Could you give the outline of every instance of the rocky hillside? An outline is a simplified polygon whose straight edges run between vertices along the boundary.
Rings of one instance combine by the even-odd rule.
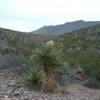
[[[100,47],[100,25],[96,25],[94,26],[90,26],[92,27],[85,28],[75,31],[67,33],[65,33],[65,34],[60,36],[55,39],[59,40],[57,41],[60,42],[64,45],[65,48],[66,46],[66,49],[74,49],[72,50],[77,49],[84,50],[82,49],[86,50],[91,49],[91,50],[95,49],[99,51]]]
[[[90,27],[78,30],[79,31],[74,31],[70,33],[65,33],[65,34],[60,36],[55,40],[57,44],[61,45],[61,48],[63,48],[64,57],[66,62],[69,62],[72,66],[76,65],[81,66],[85,70],[87,74],[91,76],[91,75],[96,76],[100,81],[100,73],[99,75],[100,71],[100,25],[97,25]]]
[[[0,68],[10,67],[14,67],[23,66],[21,65],[25,64],[25,57],[30,57],[28,56],[32,55],[32,51],[34,50],[35,46],[40,44],[41,42],[46,41],[53,38],[52,36],[44,35],[35,34],[20,32],[6,29],[0,28]]]
[[[25,46],[30,47],[28,46],[32,47],[32,45],[36,44],[40,44],[41,42],[46,41],[53,38],[52,36],[48,35],[35,34],[20,32],[11,30],[0,28],[0,47],[1,49],[9,47],[15,48],[19,49],[17,48],[21,48],[24,47],[25,49]]]
[[[1,28],[0,29],[0,33],[4,34],[6,39],[6,37],[10,38],[14,37],[17,38],[17,36],[20,40],[22,38],[27,41],[32,41],[41,42],[52,38],[52,36],[48,35],[37,34],[33,34],[24,32],[15,31],[7,29]]]
[[[41,28],[36,30],[36,31],[31,32],[31,33],[36,34],[43,34],[48,35],[46,34],[51,35],[60,35],[65,33],[74,31],[82,28],[86,28],[86,27],[95,25],[100,24],[100,21],[89,21],[77,20],[79,21],[69,22],[68,22],[64,24],[52,26],[47,26],[41,27]]]

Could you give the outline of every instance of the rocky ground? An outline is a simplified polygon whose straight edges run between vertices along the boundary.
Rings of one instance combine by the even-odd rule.
[[[33,90],[26,87],[20,78],[20,76],[17,70],[12,68],[8,68],[10,69],[1,69],[0,72],[0,100],[100,100],[100,90],[98,90],[86,88],[82,86],[73,84],[74,85],[69,85],[67,88],[68,93],[60,94],[62,93],[57,93],[53,94],[55,93],[49,94],[51,93],[46,94],[39,92],[37,92]]]

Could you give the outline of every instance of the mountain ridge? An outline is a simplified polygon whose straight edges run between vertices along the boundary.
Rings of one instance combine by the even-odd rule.
[[[95,25],[100,24],[100,21],[91,21],[77,20],[78,21],[69,22],[63,23],[65,24],[56,25],[44,26],[34,31],[33,31],[29,33],[36,34],[42,34],[55,35],[62,35],[64,33],[71,32],[75,30],[77,30],[83,28],[84,28]]]
[[[44,41],[51,39],[52,39],[60,35],[64,35],[62,34],[67,33],[79,30],[80,29],[89,27],[100,24],[100,21],[91,21],[77,20],[78,21],[67,22],[63,24],[56,25],[44,26],[40,28],[35,31],[29,32],[22,32],[10,29],[2,28],[0,28],[0,32],[6,33],[7,34],[11,36],[11,35],[16,34],[21,34],[21,36],[24,36],[30,38],[34,38],[31,40],[35,40],[36,42],[41,41],[39,42]]]

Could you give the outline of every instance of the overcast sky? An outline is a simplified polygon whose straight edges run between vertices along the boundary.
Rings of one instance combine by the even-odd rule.
[[[77,20],[99,20],[100,22],[100,0],[0,0],[0,27],[11,29],[15,30],[28,32],[31,31],[35,30],[41,27],[42,26],[46,25],[50,25],[63,24],[63,23]]]

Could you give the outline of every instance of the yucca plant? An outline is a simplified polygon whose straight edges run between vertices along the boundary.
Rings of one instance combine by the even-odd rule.
[[[28,62],[28,66],[29,66],[25,74],[23,74],[24,78],[25,81],[26,79],[29,83],[29,81],[33,83],[33,84],[36,83],[42,91],[46,92],[47,91],[51,92],[57,89],[58,84],[55,77],[54,73],[55,69],[63,64],[63,60],[61,59],[63,59],[61,55],[61,50],[56,48],[56,46],[51,40],[50,42],[44,43],[40,46],[36,48],[33,52],[33,55],[27,60]]]
[[[40,83],[41,84],[39,84],[42,90],[45,91],[43,90],[50,91],[55,91],[53,90],[57,88],[57,84],[54,74],[55,67],[56,68],[62,65],[63,64],[62,60],[63,62],[61,54],[61,50],[59,50],[56,48],[54,43],[52,42],[48,43],[50,42],[47,43],[43,43],[41,47],[37,48],[36,49],[35,56],[37,63],[41,66],[42,66],[43,73],[41,74]]]

